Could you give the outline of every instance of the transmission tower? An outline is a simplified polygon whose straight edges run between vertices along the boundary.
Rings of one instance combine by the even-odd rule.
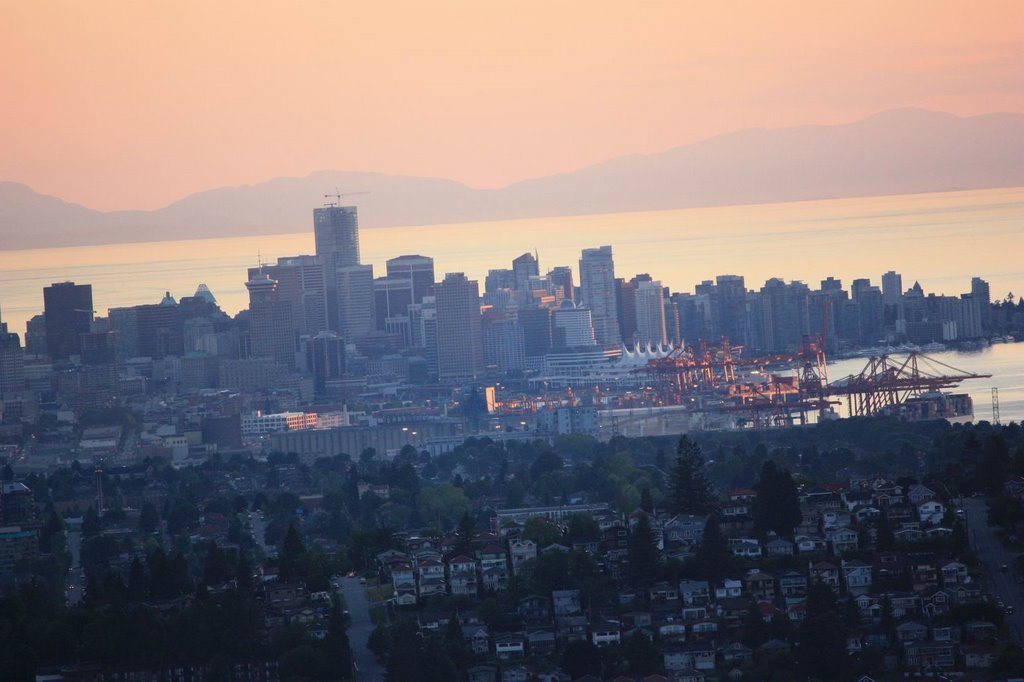
[[[992,387],[991,391],[992,415],[992,423],[996,425],[1000,424],[999,392],[998,387]]]

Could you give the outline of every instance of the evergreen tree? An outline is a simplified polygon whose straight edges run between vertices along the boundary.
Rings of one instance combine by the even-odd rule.
[[[773,460],[766,460],[761,468],[759,483],[755,486],[757,494],[753,507],[753,512],[756,532],[760,533],[773,532],[782,537],[792,537],[793,530],[802,520],[797,489],[788,470],[778,468]]]
[[[721,532],[716,515],[712,514],[706,522],[701,543],[697,549],[695,560],[695,569],[700,578],[711,581],[722,579],[730,570],[732,563],[732,557],[728,549],[728,542]]]
[[[648,513],[653,513],[654,507],[650,489],[646,487],[642,489],[639,505],[640,509]]]
[[[306,551],[302,540],[293,522],[289,527],[282,544],[280,552],[279,577],[281,581],[288,582],[301,578],[303,574],[303,562]]]
[[[659,563],[659,552],[657,546],[657,534],[651,526],[647,515],[641,515],[636,525],[630,534],[628,546],[628,570],[631,581],[635,586],[644,587],[651,585],[658,573]]]
[[[139,529],[142,533],[151,533],[155,532],[159,529],[160,521],[160,516],[158,511],[154,505],[150,502],[145,502],[141,510],[138,523]]]
[[[673,512],[683,514],[706,515],[717,509],[717,499],[704,471],[704,459],[700,447],[685,435],[680,438],[677,450],[677,459],[671,477]]]
[[[208,585],[214,585],[219,584],[228,580],[232,577],[233,570],[224,554],[214,541],[210,541],[204,563],[203,580]]]
[[[636,632],[623,642],[621,653],[628,666],[629,672],[633,675],[647,675],[657,672],[662,666],[663,657],[654,643],[640,632]]]
[[[81,536],[84,541],[98,536],[101,531],[101,520],[94,506],[90,506],[85,513],[81,527]]]

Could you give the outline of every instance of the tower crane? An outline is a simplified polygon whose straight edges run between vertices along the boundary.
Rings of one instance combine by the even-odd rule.
[[[331,207],[340,206],[342,197],[366,194],[370,194],[370,192],[366,191],[351,192],[341,193],[337,186],[334,193],[325,194],[324,199],[334,199],[334,201],[324,203],[325,207]]]

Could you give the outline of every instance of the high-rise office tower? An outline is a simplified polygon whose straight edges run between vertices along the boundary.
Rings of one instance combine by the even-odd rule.
[[[374,311],[376,327],[379,331],[386,331],[390,328],[408,326],[409,314],[408,307],[414,303],[413,281],[406,277],[388,275],[390,276],[375,278],[373,282],[374,296]],[[403,334],[403,342],[408,343],[409,339]]]
[[[481,317],[481,326],[484,360],[485,365],[501,372],[520,370],[525,369],[524,339],[523,332],[515,313],[487,309]]]
[[[345,370],[345,344],[342,338],[332,332],[324,331],[319,333],[310,340],[306,347],[307,355],[307,366],[313,377],[313,385],[315,394],[319,396],[327,393],[328,382],[343,377]]]
[[[20,392],[24,387],[25,382],[24,369],[24,350],[21,346],[19,334],[8,332],[7,324],[0,322],[0,398]]]
[[[432,258],[419,255],[403,255],[387,260],[386,265],[387,278],[392,279],[407,279],[411,281],[412,291],[412,303],[420,303],[424,297],[432,295],[435,280],[434,267],[434,262]]]
[[[637,282],[635,278],[630,281],[618,277],[615,281],[616,299],[616,311],[619,331],[623,343],[630,344],[635,340],[636,332],[636,320],[635,299]]]
[[[974,277],[971,281],[971,295],[980,305],[981,326],[983,332],[991,329],[991,301],[990,288],[988,282],[978,277]]]
[[[495,293],[503,289],[515,290],[515,275],[512,269],[490,269],[485,279],[485,293]]]
[[[47,355],[56,360],[66,359],[73,355],[78,355],[80,350],[80,335],[90,331],[93,317],[92,285],[77,285],[72,282],[56,283],[44,288],[44,310],[46,329],[46,341]]]
[[[559,308],[551,313],[552,347],[560,349],[593,347],[597,344],[596,340],[591,311],[585,308],[578,307],[571,301],[563,301]]]
[[[746,314],[746,297],[745,281],[742,276],[732,275],[718,275],[716,279],[715,294],[712,298],[712,314],[715,334],[720,337],[728,337],[732,343],[741,343],[745,340]]]
[[[353,206],[326,206],[326,207],[314,209],[314,231],[316,255],[324,258],[324,264],[340,267],[356,265],[360,264],[360,253],[357,208]]]
[[[660,281],[638,281],[635,290],[635,316],[636,340],[645,345],[664,345],[667,341],[664,298],[663,288]]]
[[[353,265],[340,267],[335,270],[335,284],[337,307],[337,330],[347,342],[369,334],[375,329],[374,318],[374,299],[373,270],[372,265]]]
[[[562,290],[564,300],[575,300],[574,282],[572,270],[569,266],[557,266],[549,271],[547,276],[554,288]]]
[[[531,277],[539,276],[539,262],[533,254],[528,253],[524,253],[512,261],[512,269],[514,281],[514,288],[518,291],[525,291],[529,290],[529,281]]]
[[[435,286],[437,324],[438,378],[442,381],[456,381],[471,380],[482,374],[483,366],[479,290],[477,281],[467,279],[463,273],[448,273],[442,282]]]
[[[295,366],[296,335],[292,305],[291,301],[277,295],[277,281],[271,278],[265,273],[260,273],[245,283],[249,293],[249,319],[252,354],[253,358],[269,358],[291,369]]]
[[[895,306],[899,304],[902,298],[902,276],[898,273],[894,271],[888,271],[882,275],[882,291],[884,304],[887,306]]]
[[[552,309],[545,307],[534,307],[517,310],[517,316],[524,335],[524,353],[528,363],[539,360],[550,351],[552,343]]]
[[[268,264],[248,270],[249,280],[255,278],[262,272],[272,279],[277,281],[276,296],[291,303],[295,326],[295,332],[299,334],[313,336],[327,328],[326,286],[324,260],[321,256],[300,255],[296,256],[278,258],[277,263],[272,265]]]
[[[436,377],[438,370],[437,334],[437,319],[436,296],[425,296],[421,302],[409,306],[410,330],[411,346],[420,349],[427,363],[428,372]]]
[[[613,255],[611,246],[606,245],[598,248],[583,249],[579,264],[580,268],[581,294],[582,302],[591,312],[597,343],[604,347],[612,347],[621,345],[621,334],[618,323]]]

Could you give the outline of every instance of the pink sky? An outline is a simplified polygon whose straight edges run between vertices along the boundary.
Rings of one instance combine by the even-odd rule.
[[[363,170],[448,177],[476,186],[499,186],[516,180],[574,169],[621,154],[658,151],[738,128],[848,122],[882,110],[915,105],[965,115],[998,111],[1024,111],[1024,2],[703,2],[258,2],[198,1],[144,2],[0,0],[0,179],[24,182],[38,191],[100,209],[157,208],[195,191],[326,169]]]

